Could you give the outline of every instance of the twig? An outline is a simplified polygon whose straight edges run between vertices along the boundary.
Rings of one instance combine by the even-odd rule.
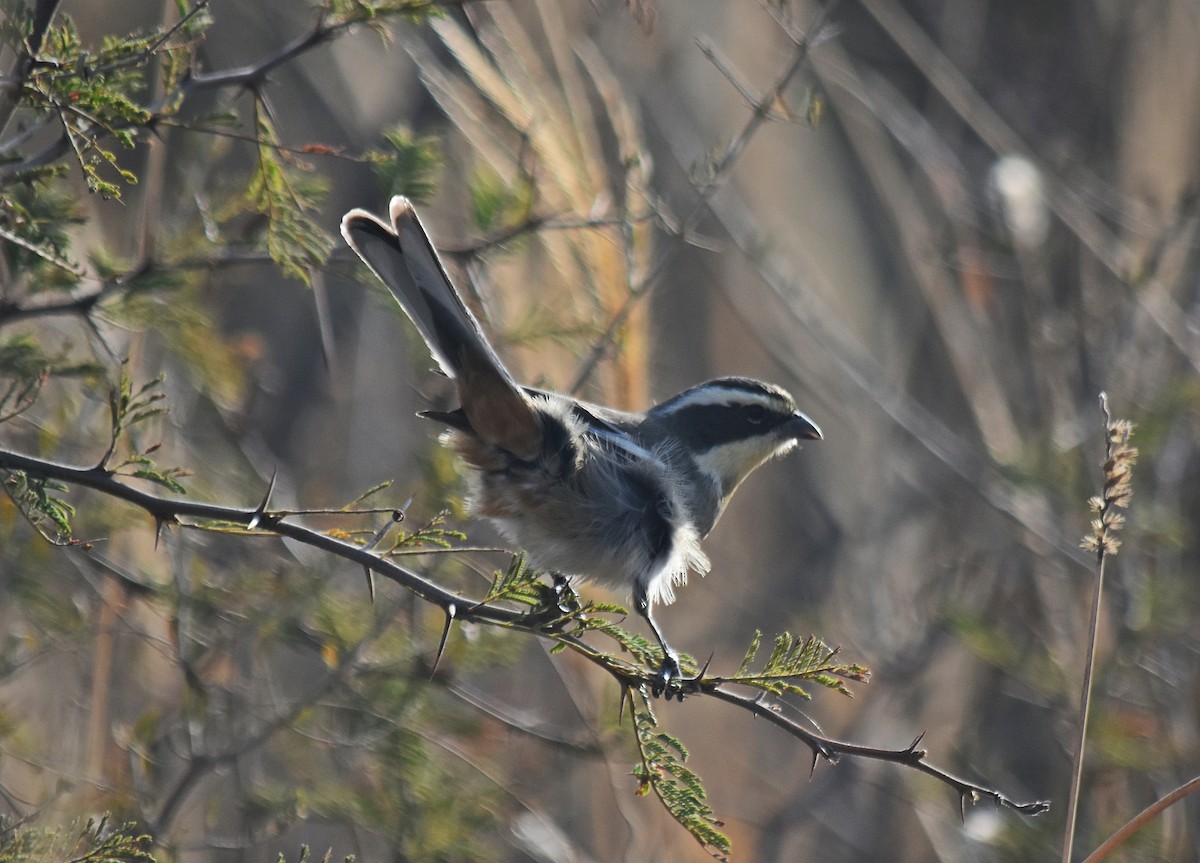
[[[840,741],[814,733],[781,713],[775,706],[759,698],[737,694],[718,686],[702,688],[703,693],[735,705],[769,721],[808,746],[812,752],[814,767],[818,758],[834,764],[841,755],[895,763],[922,772],[951,787],[959,796],[962,804],[978,802],[979,798],[989,798],[997,804],[1027,815],[1041,814],[1049,809],[1049,801],[1016,802],[994,789],[967,781],[926,762],[927,751],[917,748],[923,736],[918,736],[908,747],[893,750]]]
[[[1084,859],[1083,863],[1098,863],[1154,818],[1175,803],[1187,796],[1200,790],[1200,777],[1196,777],[1153,803],[1124,825],[1107,839],[1093,852]]]
[[[1089,716],[1098,628],[1101,608],[1106,558],[1106,552],[1102,549],[1097,552],[1097,565],[1081,696],[1077,737],[1073,755],[1073,764],[1062,857],[1063,863],[1070,863],[1077,819],[1086,743],[1086,735]]]
[[[328,41],[355,24],[359,23],[359,19],[328,25],[323,15],[319,15],[309,30],[256,63],[212,73],[192,73],[183,85],[184,91],[203,89],[247,87],[253,89],[261,86],[272,71],[287,62]]]
[[[5,228],[0,227],[0,238],[24,249],[38,256],[71,274],[77,278],[83,278],[85,273],[70,261],[59,257]],[[3,312],[3,308],[0,304],[0,312]]]
[[[696,40],[696,46],[701,52],[717,69],[753,109],[760,100],[752,91],[748,83],[743,80],[738,72],[709,39],[702,36]]]

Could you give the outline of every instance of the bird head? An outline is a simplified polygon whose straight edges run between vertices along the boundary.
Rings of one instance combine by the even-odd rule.
[[[701,472],[712,478],[718,486],[721,508],[744,479],[760,465],[791,450],[800,440],[820,440],[823,436],[816,424],[797,409],[793,398],[779,386],[746,378],[728,377],[709,381],[682,392],[648,412],[666,433],[679,440]]]

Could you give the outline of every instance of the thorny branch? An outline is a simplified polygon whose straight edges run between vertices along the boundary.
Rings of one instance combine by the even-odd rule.
[[[812,732],[780,713],[777,706],[761,699],[731,692],[718,686],[703,688],[706,694],[739,707],[768,720],[808,746],[812,752],[814,769],[819,758],[835,765],[841,755],[900,764],[927,774],[949,786],[959,794],[961,804],[965,811],[966,804],[978,802],[980,798],[988,798],[997,804],[1027,815],[1036,815],[1046,812],[1050,805],[1048,801],[1016,802],[996,790],[967,781],[925,761],[927,754],[925,750],[917,748],[924,736],[920,735],[908,746],[902,749],[890,749],[873,747],[836,740]]]
[[[624,687],[649,687],[655,679],[656,669],[639,667],[599,650],[570,634],[546,630],[539,614],[529,614],[477,601],[447,590],[382,555],[294,522],[297,512],[267,509],[265,501],[257,507],[236,507],[165,498],[128,485],[104,468],[77,468],[0,449],[0,470],[21,471],[30,475],[86,487],[137,506],[149,514],[159,527],[170,525],[198,529],[211,528],[214,523],[240,527],[246,535],[287,537],[351,562],[392,581],[439,608],[452,620],[499,626],[557,641],[607,671]],[[818,758],[834,763],[842,756],[888,761],[923,772],[954,789],[964,803],[986,798],[1028,816],[1045,812],[1048,802],[1017,803],[996,790],[961,779],[925,761],[926,752],[917,748],[920,738],[905,748],[892,750],[839,741],[815,733],[783,715],[776,703],[731,691],[721,676],[704,674],[689,685],[688,694],[710,696],[762,717],[810,747],[815,765]]]
[[[363,566],[411,591],[421,598],[444,609],[469,609],[473,620],[502,624],[518,623],[521,617],[519,613],[490,606],[474,607],[473,601],[444,589],[381,556],[313,529],[302,526],[288,520],[294,513],[169,499],[145,492],[119,481],[114,473],[102,468],[79,468],[0,450],[0,469],[21,471],[36,476],[90,488],[138,506],[153,517],[159,529],[166,525],[176,525],[186,528],[205,528],[213,522],[244,526],[248,535],[277,535],[298,541]],[[463,620],[466,611],[456,615]]]

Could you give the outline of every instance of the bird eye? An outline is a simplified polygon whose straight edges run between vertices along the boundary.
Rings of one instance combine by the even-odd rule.
[[[745,415],[748,422],[754,425],[758,425],[762,423],[766,416],[766,409],[760,405],[751,405],[746,408]]]

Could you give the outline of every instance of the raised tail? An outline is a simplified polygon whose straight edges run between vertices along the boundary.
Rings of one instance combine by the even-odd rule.
[[[362,209],[351,210],[342,220],[342,236],[392,293],[420,332],[443,371],[452,378],[459,378],[463,371],[464,355],[484,359],[507,377],[507,373],[483,335],[479,325],[454,288],[410,201],[398,195],[392,199],[390,207],[391,225],[385,224],[374,215]]]
[[[362,209],[351,210],[342,220],[342,236],[384,284],[416,326],[444,372],[456,380],[464,412],[475,434],[524,460],[531,460],[541,451],[542,425],[529,397],[514,382],[453,285],[410,200],[399,195],[390,202],[390,226]]]

